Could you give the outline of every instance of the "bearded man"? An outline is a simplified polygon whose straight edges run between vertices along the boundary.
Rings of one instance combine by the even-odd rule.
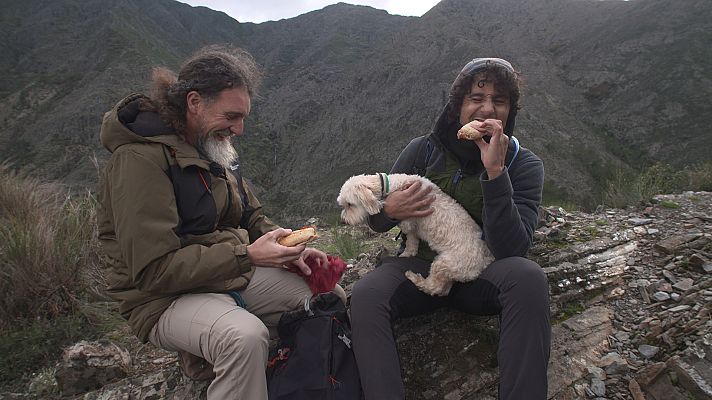
[[[252,57],[244,50],[211,46],[200,50],[185,62],[177,76],[165,68],[154,69],[152,95],[133,94],[122,100],[104,116],[100,137],[102,143],[112,154],[102,176],[99,193],[99,237],[112,268],[108,278],[108,294],[120,303],[120,311],[140,340],[180,354],[181,364],[189,375],[215,377],[208,389],[208,399],[267,399],[265,370],[270,334],[275,335],[278,321],[283,312],[298,308],[311,293],[304,280],[283,267],[297,267],[307,276],[311,272],[305,260],[321,265],[327,261],[325,253],[305,246],[285,247],[276,241],[291,231],[280,228],[266,217],[259,202],[240,175],[236,165],[236,152],[229,139],[242,133],[261,74]],[[344,290],[337,286],[334,290],[345,301]]]

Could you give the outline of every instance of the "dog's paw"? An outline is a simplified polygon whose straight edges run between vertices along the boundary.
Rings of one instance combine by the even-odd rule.
[[[404,250],[399,256],[400,257],[412,257],[416,255],[417,254],[417,250],[415,251]]]
[[[405,276],[418,287],[418,289],[427,294],[433,296],[444,296],[448,295],[450,290],[452,286],[452,282],[445,283],[436,281],[432,276],[425,278],[419,274],[415,273],[411,271],[406,271]]]
[[[420,287],[425,280],[425,278],[419,274],[417,274],[411,271],[406,271],[405,274],[406,277],[417,286]]]
[[[431,296],[437,297],[441,296],[445,296],[449,293],[449,289],[447,290],[441,287],[437,287],[427,280],[423,280],[421,284],[417,284],[418,288],[423,292]]]

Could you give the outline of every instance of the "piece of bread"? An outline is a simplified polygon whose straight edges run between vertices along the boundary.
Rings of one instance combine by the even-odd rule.
[[[278,239],[277,242],[283,246],[292,247],[307,243],[308,242],[317,238],[318,238],[317,232],[315,227],[310,226],[294,231],[289,234]]]
[[[458,131],[457,136],[458,139],[474,140],[478,140],[482,138],[487,135],[487,133],[478,131],[475,127],[480,127],[483,123],[480,121],[474,120],[465,125]]]

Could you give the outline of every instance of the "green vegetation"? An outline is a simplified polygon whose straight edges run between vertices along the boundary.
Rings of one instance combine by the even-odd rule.
[[[354,259],[360,254],[364,252],[366,247],[364,236],[356,233],[351,227],[341,227],[334,225],[330,225],[328,237],[332,238],[328,242],[316,243],[315,246],[328,254],[337,255],[345,260]]]
[[[621,139],[611,132],[610,130],[599,127],[599,136],[603,141],[603,147],[612,154],[622,160],[625,164],[625,168],[632,168],[632,166],[645,165],[647,164],[646,160],[651,156],[642,148],[635,146],[621,146]],[[611,176],[614,171],[612,171],[619,168],[613,168],[613,170],[607,172]],[[589,149],[590,151],[594,151],[596,149]]]
[[[561,307],[560,311],[553,319],[552,324],[557,324],[566,320],[577,314],[579,314],[586,310],[586,305],[581,301],[573,301],[565,304]]]
[[[685,190],[701,191],[712,190],[712,163],[707,162],[699,165],[683,169],[676,169],[666,164],[653,164],[637,176],[618,170],[608,182],[607,187],[603,194],[603,203],[608,206],[620,208],[649,201],[657,194],[675,193]]]
[[[637,183],[637,187],[641,197],[645,200],[652,198],[656,194],[672,193],[684,189],[686,177],[684,171],[678,171],[671,166],[666,164],[654,164],[644,171],[638,178]]]
[[[355,236],[348,232],[342,232],[338,230],[335,230],[334,235],[334,244],[336,249],[336,253],[345,260],[350,259],[355,259],[359,254],[363,252],[364,246],[363,239]]]
[[[590,225],[583,228],[583,235],[588,237],[589,238],[598,238],[603,236],[603,232],[597,228],[598,227],[594,225]]]
[[[655,195],[662,194],[678,193],[685,190],[698,191],[712,191],[712,162],[706,162],[682,169],[678,169],[668,164],[654,164],[639,173],[631,170],[620,168],[607,172],[611,167],[591,160],[588,169],[599,169],[603,171],[593,175],[596,182],[603,182],[601,190],[595,189],[593,193],[601,193],[601,202],[576,203],[567,191],[554,185],[548,181],[544,182],[543,201],[543,206],[560,206],[567,210],[587,209],[592,208],[599,204],[615,208],[622,208],[650,201]],[[606,222],[595,221],[600,225]],[[694,201],[694,197],[690,199]]]
[[[345,260],[356,259],[359,254],[366,253],[373,253],[384,249],[391,254],[395,254],[400,246],[400,241],[392,239],[399,235],[400,229],[396,226],[385,233],[376,233],[366,226],[349,226],[341,224],[340,216],[340,212],[330,211],[321,215],[320,218],[322,225],[320,229],[320,238],[312,244],[317,248],[331,255],[337,255]],[[384,237],[389,239],[384,240]]]
[[[672,201],[669,201],[665,200],[667,201],[663,201],[660,203],[662,207],[672,209],[679,209],[681,206],[679,204]]]
[[[565,190],[558,187],[550,181],[545,180],[543,190],[542,202],[544,206],[559,206],[570,211],[577,210],[581,208],[579,205],[570,200],[570,196]]]
[[[39,319],[35,321],[27,321],[20,325],[3,329],[0,335],[0,357],[4,360],[0,365],[0,385],[11,385],[33,371],[39,370],[42,365],[50,365],[61,354],[62,348],[84,339],[90,339],[97,334],[93,329],[87,329],[88,325],[86,319],[79,315],[70,315],[47,319]]]
[[[38,369],[53,360],[64,346],[80,338],[91,338],[97,329],[88,322],[97,321],[96,314],[87,310],[87,298],[93,285],[101,276],[102,263],[99,256],[95,217],[96,206],[94,197],[88,193],[72,196],[61,186],[42,183],[36,179],[11,172],[7,166],[0,166],[0,339],[0,357],[5,361],[0,370],[0,384],[10,384],[29,372]]]

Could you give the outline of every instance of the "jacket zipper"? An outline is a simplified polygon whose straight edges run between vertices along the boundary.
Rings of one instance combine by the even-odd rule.
[[[453,189],[453,193],[454,193],[459,183],[463,178],[463,173],[461,168],[460,167],[455,173],[453,177],[452,182],[454,185]]]

